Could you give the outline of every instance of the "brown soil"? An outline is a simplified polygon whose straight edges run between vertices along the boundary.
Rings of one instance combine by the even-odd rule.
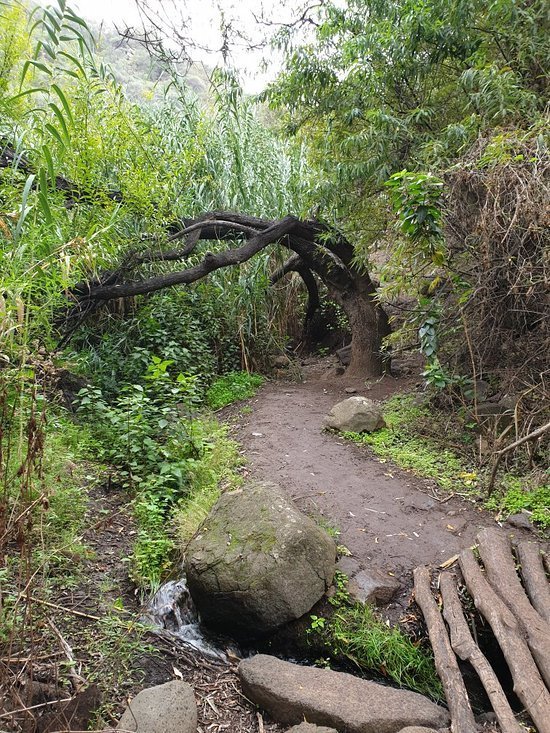
[[[286,488],[303,511],[319,515],[340,532],[338,542],[346,546],[363,567],[377,569],[399,578],[404,589],[398,601],[403,607],[412,582],[412,570],[420,564],[439,566],[464,548],[472,545],[480,527],[496,525],[493,515],[458,497],[444,498],[438,494],[435,482],[423,480],[375,457],[366,447],[353,444],[337,435],[323,431],[323,418],[335,403],[350,396],[344,390],[351,387],[371,399],[380,400],[412,386],[413,379],[387,377],[366,387],[364,382],[315,371],[309,367],[302,382],[273,382],[266,384],[250,403],[252,412],[239,418],[238,436],[248,457],[252,476],[277,482]],[[509,535],[520,531],[506,528]]]

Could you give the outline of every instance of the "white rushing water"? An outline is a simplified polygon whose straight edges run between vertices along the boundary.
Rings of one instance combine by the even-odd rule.
[[[144,615],[147,622],[158,628],[162,629],[170,635],[207,656],[222,659],[226,659],[225,653],[208,640],[201,628],[199,617],[192,600],[185,577],[175,581],[169,581],[162,586],[149,601]]]

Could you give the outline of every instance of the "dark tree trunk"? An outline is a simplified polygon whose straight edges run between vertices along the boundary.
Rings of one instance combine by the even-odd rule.
[[[346,290],[331,289],[330,293],[332,298],[342,307],[348,319],[352,336],[351,349],[351,360],[345,375],[351,377],[374,377],[379,376],[389,369],[389,357],[383,353],[383,339],[390,333],[390,329],[387,315],[376,299],[376,292],[371,280],[368,276],[355,276],[354,281],[354,287]]]
[[[378,377],[389,367],[382,354],[382,340],[390,331],[387,316],[377,299],[374,285],[368,274],[358,272],[354,264],[354,251],[352,245],[339,233],[316,221],[301,221],[291,216],[278,221],[270,221],[231,212],[212,212],[196,220],[186,221],[184,229],[168,238],[168,242],[184,239],[184,246],[178,250],[156,250],[129,254],[117,270],[105,273],[99,279],[76,284],[71,294],[78,304],[71,312],[77,322],[103,301],[148,293],[167,287],[195,282],[216,269],[241,264],[268,246],[277,244],[289,249],[290,256],[286,263],[273,274],[272,283],[276,282],[290,272],[299,272],[307,288],[309,299],[305,322],[310,321],[319,303],[316,277],[323,282],[330,296],[342,307],[348,318],[352,335],[351,358],[348,374],[355,377]],[[207,252],[198,264],[164,274],[136,280],[129,277],[138,267],[157,262],[181,262],[194,252],[200,240],[227,240],[230,244],[229,248],[215,254]],[[236,248],[230,245],[243,239]]]

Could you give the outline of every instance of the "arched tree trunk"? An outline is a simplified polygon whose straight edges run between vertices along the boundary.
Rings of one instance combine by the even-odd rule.
[[[377,299],[374,285],[368,274],[359,271],[355,268],[353,247],[341,234],[317,221],[302,221],[290,216],[277,221],[269,221],[232,212],[212,212],[198,219],[185,221],[183,229],[167,239],[167,243],[181,239],[185,241],[184,247],[176,250],[160,249],[129,253],[117,270],[105,273],[96,280],[79,283],[72,289],[71,297],[78,302],[71,310],[72,323],[69,333],[102,301],[148,293],[168,287],[195,282],[217,269],[241,264],[270,245],[278,244],[289,250],[290,256],[286,263],[273,274],[271,282],[276,282],[290,272],[299,272],[307,288],[309,297],[306,319],[311,319],[319,302],[316,276],[324,283],[330,296],[341,306],[348,317],[352,336],[351,361],[347,374],[356,377],[379,377],[388,366],[382,354],[382,339],[389,334],[388,318]],[[200,240],[227,240],[230,244],[228,249],[214,253],[206,252],[199,263],[183,269],[139,279],[132,279],[140,266],[157,262],[181,262],[194,252]],[[245,239],[236,247],[231,247],[231,243]]]

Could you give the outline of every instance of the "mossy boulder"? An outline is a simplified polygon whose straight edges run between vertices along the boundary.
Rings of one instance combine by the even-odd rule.
[[[280,487],[270,482],[250,482],[241,489],[223,494],[188,546],[185,565],[189,590],[204,623],[212,629],[229,633],[238,638],[256,638],[306,614],[323,595],[333,580],[336,553],[334,541],[309,518],[299,511]]]

